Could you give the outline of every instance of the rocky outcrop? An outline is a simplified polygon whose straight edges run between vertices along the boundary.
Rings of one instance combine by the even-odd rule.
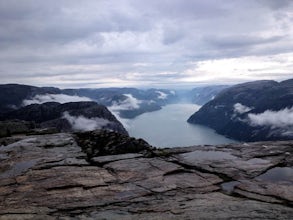
[[[147,154],[152,152],[152,148],[147,142],[142,139],[136,139],[119,133],[106,131],[107,130],[96,130],[94,131],[75,133],[77,143],[83,150],[83,151],[87,153],[89,157],[95,157],[99,156],[112,155],[130,153],[138,153],[143,152]]]
[[[119,135],[92,132],[75,134],[63,133],[45,135],[8,137],[7,144],[0,147],[0,219],[291,219],[293,214],[292,204],[293,200],[292,188],[293,142],[270,142],[214,146],[197,146],[185,148],[157,149],[152,148],[143,142],[142,146],[136,149],[124,147],[122,152],[114,142],[121,138],[126,142],[140,144],[140,140],[131,140]],[[270,175],[277,169],[278,176]],[[107,151],[99,150],[104,146]],[[105,137],[104,144],[99,143]]]
[[[22,134],[35,128],[36,126],[34,123],[25,121],[17,120],[12,120],[10,121],[0,121],[0,137],[10,136],[14,134]]]
[[[286,120],[290,118],[293,110],[293,79],[278,83],[274,81],[257,81],[236,85],[221,92],[212,100],[203,106],[199,111],[194,113],[188,120],[189,123],[199,124],[214,128],[218,133],[237,140],[244,141],[261,141],[284,140],[293,140],[293,128],[292,122]],[[276,120],[271,119],[276,117]]]
[[[109,110],[105,106],[101,105],[94,102],[74,102],[61,104],[56,102],[49,102],[42,104],[34,104],[26,106],[16,110],[4,113],[0,116],[0,120],[6,120],[17,119],[27,121],[31,121],[37,124],[38,127],[43,128],[53,127],[61,131],[85,130],[102,129],[112,130],[123,134],[127,134],[127,132],[123,126]]]

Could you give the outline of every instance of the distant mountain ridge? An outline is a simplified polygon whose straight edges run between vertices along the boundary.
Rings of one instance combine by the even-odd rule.
[[[119,112],[121,117],[128,118],[132,118],[145,112],[159,110],[164,105],[175,102],[178,98],[174,90],[156,89],[141,90],[133,88],[112,88],[90,89],[62,89],[51,87],[38,87],[26,85],[12,84],[7,84],[3,85],[0,85],[0,112],[5,112],[22,107],[25,100],[29,100],[31,104],[40,102],[39,104],[46,101],[41,102],[41,100],[51,100],[45,95],[56,95],[56,99],[60,95],[78,96],[87,97],[89,102],[91,100],[111,108]],[[51,101],[60,101],[52,99]]]
[[[200,105],[202,105],[215,98],[218,93],[227,88],[231,86],[225,85],[211,85],[213,86],[209,86],[197,87],[195,88],[190,91],[190,95],[192,103]]]
[[[55,94],[60,94],[61,90],[57,88],[51,87],[38,87],[26,85],[14,84],[2,84],[4,85],[0,85],[0,112],[4,112],[12,110],[21,107],[23,100],[34,97],[36,95]]]
[[[214,129],[219,133],[238,140],[245,141],[278,140],[284,140],[293,139],[293,78],[279,83],[271,80],[257,81],[245,83],[233,86],[222,91],[212,100],[204,105],[200,110],[192,115],[187,121],[190,123],[205,125]]]
[[[219,86],[217,85],[201,87],[197,87],[192,90],[180,91],[181,90],[159,89],[149,89],[145,90],[133,88],[108,88],[88,89],[84,88],[78,89],[61,89],[53,87],[40,87],[16,84],[6,84],[4,85],[0,85],[0,113],[14,110],[29,104],[41,104],[47,102],[58,102],[62,103],[80,101],[93,101],[106,106],[122,118],[133,118],[144,113],[159,110],[165,105],[185,101],[200,105],[204,104],[210,100],[223,89],[228,86]]]

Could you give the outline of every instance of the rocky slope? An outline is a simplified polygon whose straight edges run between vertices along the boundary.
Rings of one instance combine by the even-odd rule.
[[[18,136],[2,139],[0,150],[0,219],[181,219],[292,219],[293,213],[293,142],[270,142],[215,146],[201,146],[156,150],[143,141],[132,139],[122,135],[98,131],[72,134],[66,133],[59,133],[47,135],[25,136]]]
[[[94,102],[74,102],[62,104],[55,102],[49,102],[42,104],[34,104],[23,107],[15,110],[0,114],[0,120],[9,120],[16,119],[35,123],[33,128],[55,128],[60,131],[86,130],[101,129],[106,129],[116,131],[123,134],[127,134],[127,132],[123,126],[107,108]],[[9,126],[14,122],[0,122],[0,131],[5,130],[4,127],[6,123],[6,130],[12,131],[15,130],[13,126]]]
[[[197,112],[192,115],[188,120],[189,123],[199,124],[208,126],[214,129],[219,133],[238,140],[247,141],[278,140],[288,140],[293,139],[293,125],[291,120],[293,113],[293,79],[278,83],[274,81],[257,81],[236,85],[221,92],[212,100],[206,104]]]

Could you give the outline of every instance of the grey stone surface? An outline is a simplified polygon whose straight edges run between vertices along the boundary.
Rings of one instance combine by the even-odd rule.
[[[102,164],[108,163],[116,161],[130,159],[143,157],[143,154],[135,153],[129,153],[125,154],[111,155],[105,156],[93,157],[92,156],[91,161],[95,163]]]
[[[157,150],[147,147],[148,152],[154,150],[152,154],[127,153],[123,154],[98,156],[85,153],[75,140],[75,135],[64,133],[53,134],[30,136],[18,136],[13,143],[0,146],[0,219],[172,219],[292,219],[293,213],[292,203],[293,199],[293,187],[290,174],[282,177],[280,181],[274,177],[273,182],[267,177],[262,176],[275,167],[287,167],[286,172],[292,168],[293,142],[273,142],[215,146],[197,146],[193,147]],[[220,186],[231,181],[238,181],[228,193]]]

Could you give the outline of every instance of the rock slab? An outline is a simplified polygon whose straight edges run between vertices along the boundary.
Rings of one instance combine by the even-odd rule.
[[[9,144],[0,146],[0,219],[174,219],[292,219],[293,213],[292,203],[293,199],[292,180],[290,174],[280,181],[261,176],[277,167],[285,167],[291,170],[293,163],[293,142],[271,142],[218,146],[199,146],[158,150],[149,147],[139,148],[134,152],[126,150],[115,155],[113,148],[110,155],[101,155],[87,152],[79,145],[80,141],[76,134],[62,133],[30,136],[18,136],[14,141],[10,139]],[[229,193],[222,189],[222,185],[232,181],[236,182]]]

